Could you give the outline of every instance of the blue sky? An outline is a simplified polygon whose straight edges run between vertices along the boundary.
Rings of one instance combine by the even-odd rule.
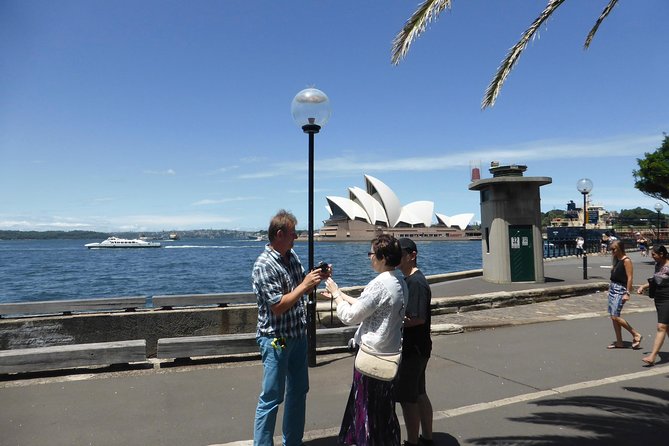
[[[547,3],[543,0],[458,0],[413,46],[406,60],[396,67],[390,64],[391,41],[417,6],[417,1],[275,1],[1,0],[0,13],[0,229],[138,231],[206,228],[265,229],[270,217],[281,207],[295,212],[301,229],[307,227],[308,138],[292,120],[289,107],[296,92],[313,85],[329,95],[333,117],[316,137],[315,204],[316,228],[327,218],[325,195],[348,196],[347,187],[364,187],[364,174],[375,176],[394,189],[403,205],[416,200],[432,200],[439,214],[479,213],[479,194],[468,190],[470,160],[480,160],[485,178],[490,161],[528,165],[527,176],[551,176],[554,183],[541,188],[542,210],[564,209],[568,200],[582,202],[575,183],[584,176],[593,180],[592,202],[613,210],[641,207],[652,209],[655,202],[634,189],[632,173],[637,159],[658,148],[669,125],[667,110],[669,3],[665,0],[621,1],[600,28],[589,50],[582,49],[584,39],[608,0],[567,1],[526,49],[492,109],[480,110],[481,98],[501,59]]]

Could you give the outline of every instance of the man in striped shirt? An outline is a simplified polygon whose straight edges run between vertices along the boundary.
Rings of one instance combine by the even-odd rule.
[[[278,408],[285,398],[283,421],[283,446],[298,446],[302,444],[305,423],[306,395],[309,389],[308,381],[306,300],[305,296],[318,286],[329,274],[317,269],[306,274],[297,255],[292,248],[297,235],[295,231],[297,220],[291,213],[281,209],[271,220],[268,232],[269,242],[254,264],[252,275],[253,288],[257,298],[258,310],[257,339],[263,363],[263,381],[255,416],[254,429],[254,446],[272,446]]]

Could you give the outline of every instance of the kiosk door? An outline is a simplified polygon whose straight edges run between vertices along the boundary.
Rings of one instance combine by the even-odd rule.
[[[535,281],[533,235],[532,226],[518,225],[509,227],[510,260],[511,278],[511,282],[520,282]]]

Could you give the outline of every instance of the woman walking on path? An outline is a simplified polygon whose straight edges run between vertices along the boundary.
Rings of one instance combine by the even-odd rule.
[[[322,294],[333,298],[337,306],[337,315],[344,324],[351,325],[361,324],[354,335],[355,343],[380,353],[398,353],[401,347],[402,337],[402,328],[408,291],[402,273],[396,269],[403,257],[399,242],[392,236],[383,234],[373,240],[368,255],[372,267],[378,274],[364,289],[359,298],[353,298],[340,291],[336,283],[330,277],[326,282],[327,291]],[[366,376],[354,369],[352,386],[344,414],[338,438],[340,444],[363,446],[399,446],[401,434],[400,426],[395,410],[394,381],[384,381]]]
[[[653,296],[657,313],[657,331],[651,353],[641,360],[649,366],[655,365],[656,358],[667,334],[667,328],[669,324],[669,253],[663,244],[653,248],[651,254],[656,263],[655,268],[655,273],[648,283],[639,287],[637,291],[641,294],[650,287],[650,281],[653,281],[655,288]]]
[[[622,327],[633,335],[632,349],[639,349],[642,338],[642,335],[632,327],[626,320],[621,317],[621,313],[624,303],[630,299],[630,291],[633,285],[633,267],[631,259],[626,254],[622,242],[618,240],[614,240],[610,246],[614,264],[611,274],[608,298],[608,309],[613,325],[616,338],[616,341],[608,346],[609,349],[620,348],[624,348],[622,337]]]

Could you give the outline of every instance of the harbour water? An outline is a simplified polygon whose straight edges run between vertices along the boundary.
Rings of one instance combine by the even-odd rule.
[[[159,249],[110,249],[88,250],[83,244],[102,240],[30,240],[0,241],[0,303],[89,298],[242,292],[252,292],[250,275],[253,264],[266,242],[230,239],[189,239],[176,241],[161,241],[164,247]],[[369,242],[316,242],[314,250],[315,263],[324,261],[333,265],[335,280],[342,286],[364,285],[374,277],[367,255]],[[419,267],[428,275],[482,268],[481,241],[450,241],[446,242],[417,242],[419,253]],[[296,242],[295,249],[306,269],[308,265],[308,243]]]

